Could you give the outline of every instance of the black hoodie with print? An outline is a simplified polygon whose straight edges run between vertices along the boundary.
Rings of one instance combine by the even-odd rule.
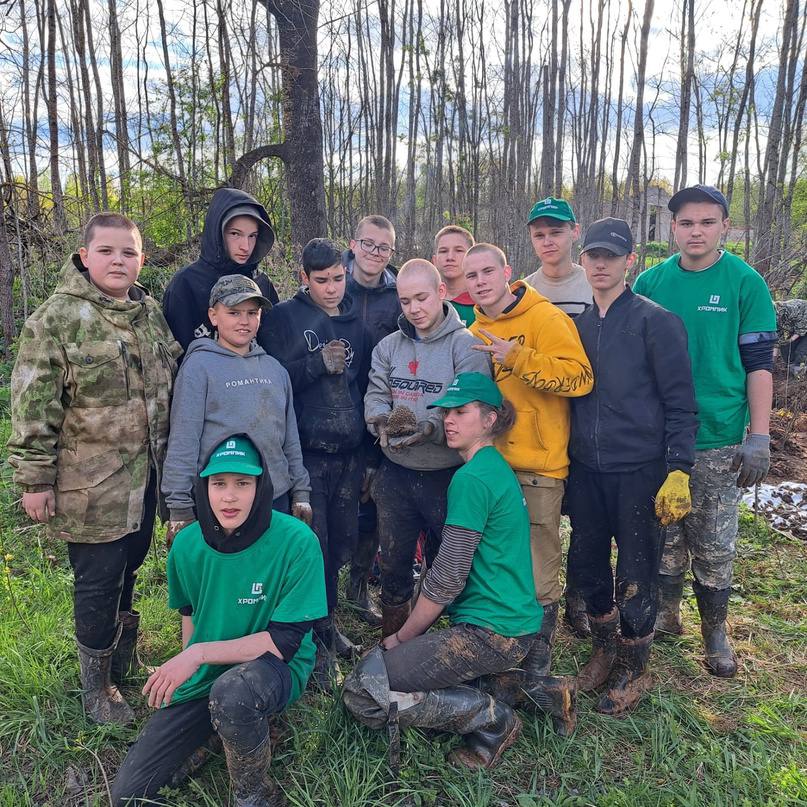
[[[214,329],[208,317],[210,291],[220,277],[230,274],[242,274],[256,281],[263,295],[274,304],[280,300],[268,276],[258,271],[259,263],[269,252],[275,239],[265,208],[246,192],[231,188],[221,188],[214,193],[206,215],[202,236],[200,259],[176,272],[166,289],[163,298],[163,312],[175,338],[185,351],[193,339],[213,335]],[[230,258],[224,244],[222,226],[231,210],[245,206],[252,208],[259,223],[259,234],[248,264],[238,264]],[[259,328],[257,340],[267,351],[264,325]]]
[[[265,317],[270,354],[288,371],[291,380],[301,446],[303,450],[330,453],[342,453],[355,450],[364,442],[366,431],[362,399],[366,390],[372,350],[371,336],[368,328],[359,316],[354,300],[348,294],[343,298],[338,315],[331,317],[315,304],[306,290],[300,290],[293,298],[274,307]],[[322,356],[322,349],[331,340],[340,340],[346,349],[346,366],[343,373],[328,374]]]

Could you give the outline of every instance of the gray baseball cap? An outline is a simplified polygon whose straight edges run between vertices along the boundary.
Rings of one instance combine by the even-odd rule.
[[[219,302],[226,306],[234,306],[251,299],[257,299],[262,307],[268,309],[272,307],[271,302],[263,296],[258,285],[250,278],[240,274],[229,274],[221,277],[214,285],[211,290],[209,300],[209,308]]]

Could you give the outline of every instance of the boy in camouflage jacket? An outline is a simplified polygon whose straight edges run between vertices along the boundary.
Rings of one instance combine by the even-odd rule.
[[[131,608],[136,573],[151,543],[157,500],[157,478],[167,442],[170,397],[179,349],[157,304],[135,283],[144,260],[141,237],[135,223],[120,214],[104,213],[92,217],[84,229],[84,246],[66,262],[55,292],[24,324],[12,378],[12,430],[9,446],[14,478],[23,491],[23,507],[32,520],[46,524],[50,534],[68,541],[68,554],[74,573],[74,619],[81,667],[82,699],[87,715],[96,722],[128,723],[134,715],[115,685],[123,681],[135,660],[139,614]]]

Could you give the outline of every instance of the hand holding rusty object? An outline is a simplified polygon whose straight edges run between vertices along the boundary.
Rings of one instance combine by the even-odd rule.
[[[346,365],[346,349],[344,344],[338,340],[332,340],[323,347],[321,353],[324,365],[329,374],[339,374],[343,372]]]
[[[670,472],[656,495],[655,504],[655,512],[662,526],[667,526],[682,519],[691,511],[691,497],[689,485],[689,475],[682,471],[677,470]]]

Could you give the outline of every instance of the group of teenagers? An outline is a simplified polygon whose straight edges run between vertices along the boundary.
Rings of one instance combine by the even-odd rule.
[[[216,190],[206,217],[199,260],[174,275],[159,306],[136,281],[145,258],[137,225],[119,213],[96,214],[85,226],[82,248],[67,260],[54,294],[25,322],[13,375],[10,457],[26,514],[68,542],[83,707],[90,720],[126,724],[135,718],[119,687],[140,679],[152,713],[112,784],[112,804],[155,803],[161,788],[181,782],[220,742],[239,807],[275,804],[277,794],[269,775],[271,719],[298,699],[309,683],[330,691],[337,657],[359,653],[334,622],[340,569],[348,565],[346,599],[361,619],[380,630],[381,642],[363,654],[343,681],[342,700],[359,722],[374,728],[422,727],[464,735],[450,761],[472,768],[492,768],[521,732],[517,708],[547,713],[561,735],[575,730],[577,691],[601,691],[596,710],[619,717],[634,708],[649,685],[648,661],[653,639],[680,633],[683,578],[691,566],[708,671],[733,677],[738,666],[726,630],[741,488],[761,482],[768,470],[775,315],[769,291],[758,272],[720,246],[729,224],[726,198],[712,186],[680,189],[669,201],[678,253],[626,283],[637,258],[627,222],[605,217],[581,232],[569,202],[551,197],[535,202],[526,225],[540,268],[516,282],[503,251],[453,224],[436,233],[431,261],[415,257],[395,269],[395,226],[380,214],[361,219],[345,252],[327,238],[314,239],[303,248],[300,291],[283,303],[259,266],[275,241],[267,212],[251,195],[236,189]],[[142,666],[137,651],[140,616],[132,601],[136,576],[150,546],[157,511],[167,524],[168,605],[181,613],[182,650],[155,669]],[[561,601],[571,630],[591,639],[592,653],[576,677],[551,675],[552,650]],[[380,614],[368,595],[367,580],[380,546]],[[561,513],[570,516],[571,538],[562,590]],[[571,257],[581,239],[580,265]]]

